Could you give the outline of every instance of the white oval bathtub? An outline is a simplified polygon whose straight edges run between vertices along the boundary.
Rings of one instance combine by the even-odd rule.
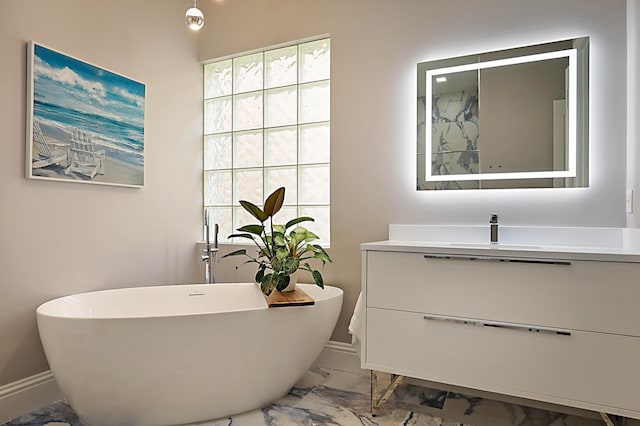
[[[323,290],[312,284],[297,284],[317,302],[312,306],[268,308],[260,290],[253,284],[214,284],[143,287],[100,291],[62,297],[42,304],[37,310],[38,328],[47,359],[63,394],[83,422],[91,426],[128,425],[177,425],[219,418],[264,406],[286,394],[317,358],[333,331],[341,308],[343,293],[339,288],[327,286]]]

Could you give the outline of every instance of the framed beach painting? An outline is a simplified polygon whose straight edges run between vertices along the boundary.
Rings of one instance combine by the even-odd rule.
[[[140,187],[144,186],[144,160],[145,84],[97,66],[72,57],[31,41],[28,45],[26,178],[109,185]]]

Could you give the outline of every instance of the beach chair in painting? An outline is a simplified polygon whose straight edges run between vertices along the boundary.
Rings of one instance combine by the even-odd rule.
[[[65,174],[75,173],[83,175],[93,180],[97,174],[104,175],[105,171],[105,150],[96,150],[96,145],[87,133],[82,131],[73,131],[70,136],[70,143],[71,141],[69,167],[65,170]]]
[[[37,147],[38,153],[32,156],[32,169],[41,168],[55,164],[58,165],[63,161],[68,163],[69,152],[68,151],[68,146],[61,144],[46,141],[38,122],[33,121],[33,141]]]

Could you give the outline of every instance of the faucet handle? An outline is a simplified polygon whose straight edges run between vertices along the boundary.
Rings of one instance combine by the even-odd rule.
[[[199,260],[198,260],[195,265],[196,269],[201,263],[208,263],[210,258],[210,256],[206,254],[202,254],[204,255],[201,255]]]

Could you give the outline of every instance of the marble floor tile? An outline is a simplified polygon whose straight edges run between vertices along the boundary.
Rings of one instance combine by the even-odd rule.
[[[416,408],[420,407],[440,410],[444,407],[448,392],[426,388],[410,384],[406,384],[397,388],[392,397],[392,401],[395,401],[397,405]]]
[[[448,419],[478,426],[602,426],[603,422],[599,420],[574,416],[562,413],[553,412],[525,406],[471,396],[450,392],[447,396],[443,412],[443,416]]]
[[[254,410],[249,412],[240,414],[235,416],[211,421],[198,423],[191,425],[184,425],[187,426],[268,426],[263,415],[262,410]]]
[[[317,385],[323,384],[333,376],[335,376],[337,372],[332,374],[332,372],[328,370],[315,367],[311,367],[303,376],[294,386],[294,388],[299,389],[310,389]],[[339,377],[342,374],[337,374]]]
[[[315,417],[320,416],[329,416],[336,423],[328,423],[337,425],[346,424],[354,424],[373,425],[377,424],[371,419],[370,410],[369,399],[366,394],[342,389],[332,388],[324,386],[318,386],[303,399],[293,410],[299,409]]]
[[[70,407],[62,401],[56,401],[51,405],[40,409],[31,413],[26,414],[15,419],[5,424],[7,426],[78,426],[82,426],[81,423],[76,415]]]
[[[304,398],[300,403],[277,419],[283,423],[276,422],[274,425],[349,425],[378,426],[396,426],[401,425],[414,426],[441,426],[442,419],[391,405],[380,415],[375,417],[371,415],[369,394],[334,388],[322,385],[317,387]]]
[[[320,384],[327,387],[351,391],[369,395],[371,384],[369,374],[357,374],[348,372],[336,371],[327,376],[326,380]]]

